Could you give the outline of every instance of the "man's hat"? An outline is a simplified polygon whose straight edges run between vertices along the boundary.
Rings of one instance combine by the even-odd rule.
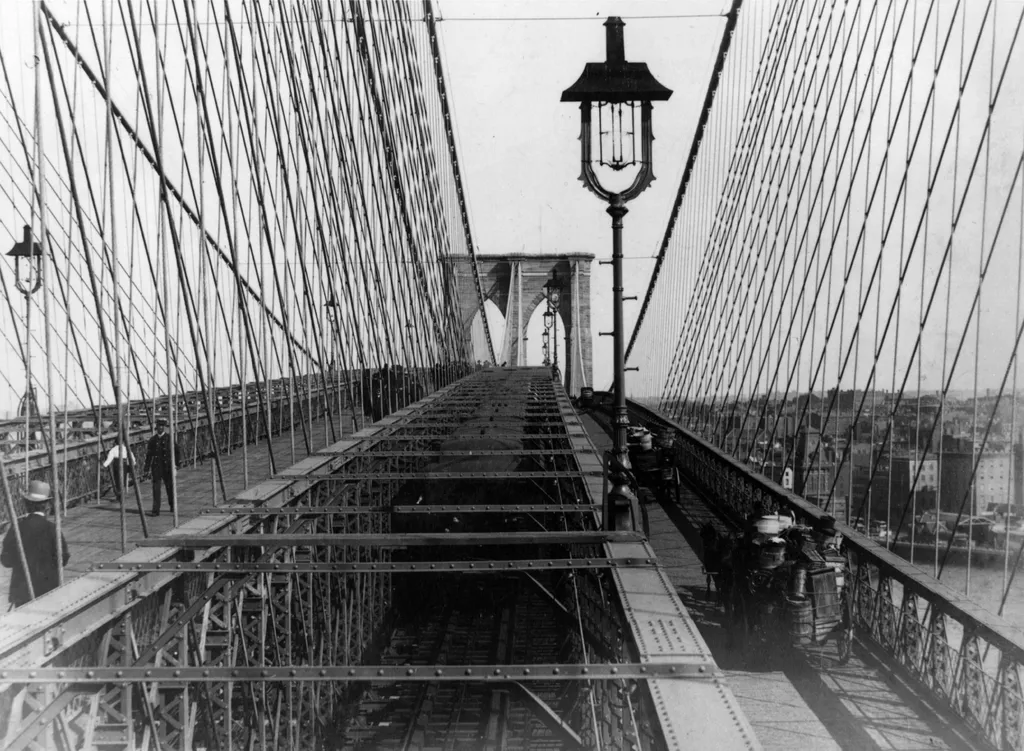
[[[51,489],[49,484],[43,481],[37,480],[32,480],[29,484],[27,490],[22,491],[21,495],[23,499],[28,502],[45,502],[51,500]]]
[[[167,427],[169,423],[167,419],[162,417],[158,417],[156,421],[156,426],[158,427],[162,426]]]

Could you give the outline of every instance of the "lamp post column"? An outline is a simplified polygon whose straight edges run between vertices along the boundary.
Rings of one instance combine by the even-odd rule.
[[[628,211],[621,195],[616,194],[610,197],[607,212],[612,218],[613,241],[612,256],[613,278],[613,358],[614,376],[613,451],[615,456],[624,466],[628,467],[627,431],[628,419],[625,397],[624,343],[623,302],[622,236],[623,218]]]

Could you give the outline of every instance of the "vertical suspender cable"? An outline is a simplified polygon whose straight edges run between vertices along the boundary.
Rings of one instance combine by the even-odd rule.
[[[111,21],[112,11],[108,0],[104,0],[102,7],[102,16],[104,52],[104,71],[106,87],[108,94],[105,98],[104,169],[109,212],[104,241],[109,243],[114,262],[112,266],[112,295],[116,298],[120,289],[119,269],[120,265],[116,240],[116,225],[113,164],[111,157],[113,126],[109,92],[110,84],[112,37]],[[122,553],[127,552],[128,539],[123,465],[129,458],[121,452],[127,450],[128,442],[124,426],[125,418],[122,395],[121,317],[115,314],[113,323],[114,335],[115,369],[112,379],[116,410],[116,448],[119,459],[112,465],[115,469],[114,487],[118,498]]]
[[[35,77],[37,170],[38,182],[38,206],[40,221],[40,240],[42,244],[41,273],[43,296],[44,330],[49,431],[48,447],[55,528],[55,554],[58,586],[64,583],[62,533],[62,523],[65,510],[58,477],[58,468],[54,443],[56,436],[53,375],[52,330],[50,313],[52,292],[49,287],[49,276],[52,257],[46,229],[45,156],[41,118],[42,80],[38,52],[45,44],[43,21],[37,6],[35,11],[34,40],[36,55]]]

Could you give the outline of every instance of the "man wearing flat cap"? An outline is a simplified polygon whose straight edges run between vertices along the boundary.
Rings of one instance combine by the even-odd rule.
[[[56,588],[59,582],[58,545],[55,525],[45,515],[48,505],[52,503],[50,484],[33,479],[21,496],[29,513],[17,520],[17,531],[20,535],[25,561],[31,578],[32,592],[38,597]],[[15,529],[13,524],[5,536],[0,553],[0,564],[13,569],[8,600],[14,608],[23,605],[32,599],[20,554]],[[60,555],[65,566],[70,557],[66,541],[62,536],[60,542]]]
[[[159,516],[161,503],[161,486],[167,490],[169,508],[173,513],[175,501],[173,490],[172,474],[174,464],[180,460],[181,452],[180,447],[175,443],[173,447],[173,456],[171,437],[167,431],[168,421],[164,418],[158,418],[156,424],[156,434],[149,439],[144,471],[152,471],[152,492],[153,496],[151,516]]]

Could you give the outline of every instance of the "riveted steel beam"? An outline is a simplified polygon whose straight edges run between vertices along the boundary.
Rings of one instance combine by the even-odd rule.
[[[349,449],[339,451],[321,450],[316,455],[346,455],[356,458],[441,458],[500,456],[516,457],[527,456],[571,456],[580,453],[572,449],[561,448],[539,449],[476,449],[454,450],[419,450],[413,449],[402,451],[369,450],[360,452]]]
[[[528,427],[550,427],[566,425],[563,419],[536,419],[541,416],[525,415],[489,415],[481,417],[477,412],[467,416],[467,420],[447,420],[413,419],[403,423],[401,427],[408,428],[421,426],[426,427],[445,427],[458,428],[464,426],[477,427],[489,424],[484,420],[490,419],[491,424],[499,424],[504,422],[528,420]]]
[[[219,547],[264,547],[323,546],[338,547],[361,546],[395,547],[440,546],[575,544],[596,545],[611,542],[638,542],[644,539],[639,532],[561,532],[447,533],[379,534],[256,534],[170,535],[133,540],[140,547],[176,547],[189,549]]]
[[[308,507],[302,506],[280,507],[258,507],[239,505],[212,507],[202,509],[201,513],[231,515],[236,514],[259,515],[345,515],[369,513],[430,514],[463,513],[590,513],[599,508],[599,504],[584,504],[562,505],[554,503],[545,504],[514,504],[472,505],[450,504],[359,506],[331,507]]]
[[[554,479],[577,479],[589,476],[601,476],[600,471],[559,470],[543,471],[491,471],[469,472],[433,471],[392,471],[370,472],[351,472],[341,469],[338,473],[325,474],[312,472],[289,475],[277,475],[270,479],[281,479],[299,477],[320,481],[351,482],[366,480],[396,480],[400,481],[419,480],[525,480]]]
[[[373,434],[365,437],[364,440],[387,441],[440,440],[478,438],[509,440],[563,440],[573,437],[586,437],[586,433],[581,430],[573,433],[566,432],[548,433],[498,433],[487,431],[486,427],[468,426],[460,426],[464,432],[454,432],[444,433],[434,432],[418,434],[408,433],[389,433]],[[468,433],[466,429],[477,431],[479,435]]]
[[[19,683],[89,684],[126,683],[279,682],[304,681],[326,682],[349,681],[488,682],[507,681],[694,679],[707,680],[720,678],[721,674],[715,663],[694,655],[692,660],[641,663],[486,665],[451,665],[417,666],[368,665],[352,666],[326,665],[321,666],[297,665],[254,667],[93,667],[17,668],[0,670],[0,681]]]
[[[545,504],[523,504],[465,505],[457,504],[435,505],[401,505],[393,506],[394,513],[407,514],[461,513],[465,514],[490,513],[590,513],[599,508],[599,504],[562,505],[554,503]]]
[[[223,574],[281,573],[285,574],[373,572],[380,573],[496,573],[512,571],[630,568],[657,566],[653,558],[598,558],[561,558],[526,560],[431,561],[407,562],[339,562],[319,563],[313,562],[285,563],[263,562],[229,562],[207,561],[185,562],[101,563],[92,565],[92,571],[110,572],[148,572],[159,571],[179,573],[212,572]]]

